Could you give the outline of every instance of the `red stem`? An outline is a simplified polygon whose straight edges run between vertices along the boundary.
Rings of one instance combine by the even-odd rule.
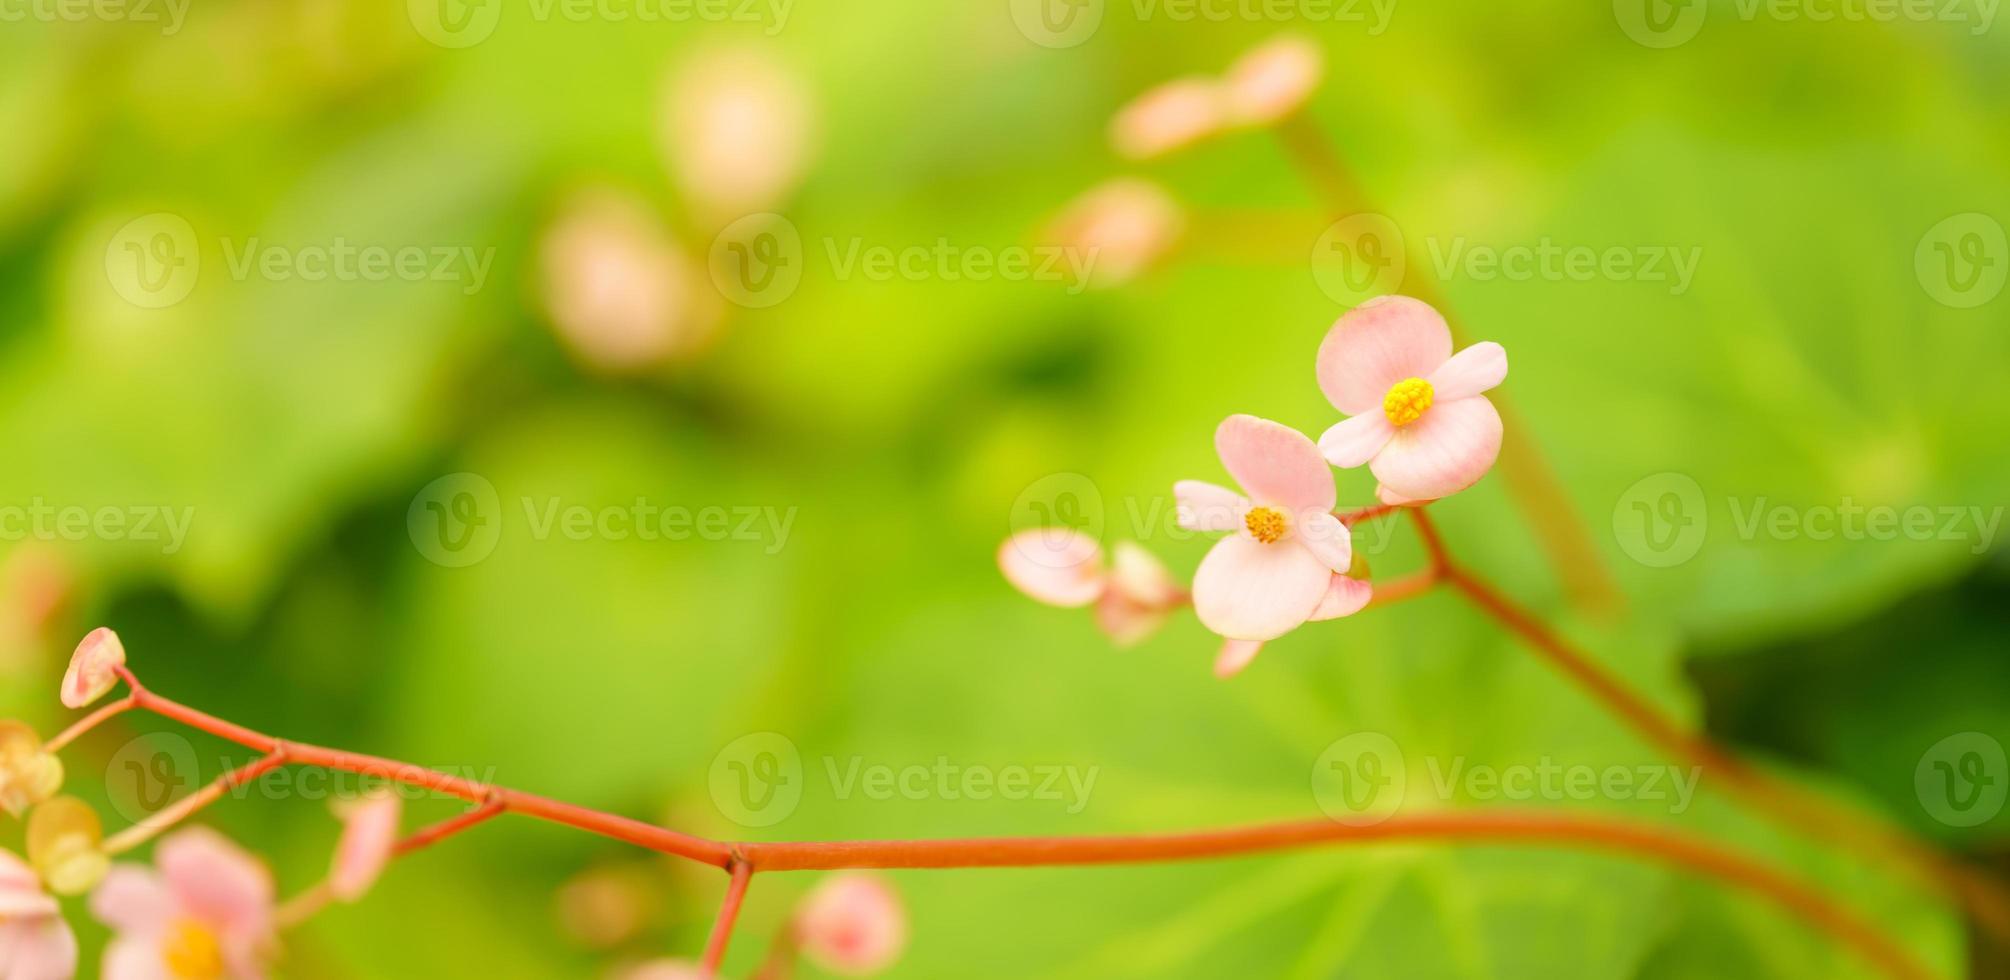
[[[485,822],[507,811],[507,806],[500,797],[493,797],[475,809],[421,829],[400,840],[394,845],[393,852],[394,856],[402,856],[431,845],[445,838]]]
[[[725,896],[709,937],[702,961],[708,975],[716,975],[721,966],[749,885],[755,869],[750,862],[735,860],[730,868],[730,878]]]

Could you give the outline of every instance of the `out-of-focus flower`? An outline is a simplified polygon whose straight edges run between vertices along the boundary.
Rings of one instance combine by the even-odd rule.
[[[564,930],[588,947],[599,949],[614,947],[638,935],[658,910],[659,900],[652,875],[637,866],[590,868],[577,874],[563,884],[556,893],[556,912]]]
[[[642,371],[701,348],[713,336],[720,304],[695,262],[683,251],[646,204],[623,192],[602,189],[581,193],[566,204],[543,236],[539,247],[543,302],[559,337],[578,358],[593,368],[618,373]]]
[[[1261,126],[1275,123],[1302,109],[1323,78],[1324,59],[1319,45],[1300,35],[1282,35],[1252,49],[1232,65],[1226,73],[1222,85],[1226,113],[1234,124],[1246,126]]]
[[[62,552],[44,542],[26,541],[15,547],[0,559],[0,669],[14,669],[38,660],[52,626],[74,597],[77,587],[76,573]]]
[[[90,632],[75,649],[62,682],[61,701],[67,707],[75,709],[85,707],[108,693],[119,681],[116,668],[126,663],[126,652],[118,635],[109,628],[99,627]]]
[[[668,959],[656,959],[631,966],[612,974],[613,980],[714,980],[713,975],[699,964],[684,960]]]
[[[10,980],[68,980],[75,975],[78,958],[78,944],[73,932],[61,915],[57,901],[44,890],[41,880],[29,864],[12,852],[0,848],[0,976]]]
[[[812,102],[806,84],[770,51],[756,47],[731,47],[703,53],[670,74],[663,89],[659,136],[673,175],[694,209],[713,221],[774,208],[794,190],[807,167],[814,139]]]
[[[1287,426],[1245,414],[1226,418],[1216,431],[1217,455],[1245,493],[1201,481],[1182,481],[1175,485],[1179,524],[1186,529],[1231,532],[1213,547],[1197,569],[1193,587],[1194,608],[1203,625],[1227,639],[1215,669],[1224,677],[1237,672],[1254,657],[1261,644],[1312,620],[1348,615],[1365,606],[1371,591],[1367,582],[1346,575],[1354,566],[1350,530],[1331,512],[1337,498],[1333,475],[1311,440]]]
[[[109,859],[102,850],[102,826],[96,811],[76,797],[58,796],[37,805],[30,814],[26,833],[28,860],[51,891],[60,895],[83,894],[103,880],[109,867]]]
[[[1185,217],[1179,206],[1160,186],[1145,179],[1117,178],[1098,185],[1069,203],[1042,234],[1044,240],[1090,258],[1089,285],[1106,288],[1129,282],[1152,265],[1174,245],[1185,228]]]
[[[0,807],[16,818],[33,806],[51,798],[60,790],[64,780],[64,769],[58,757],[43,750],[41,738],[33,729],[18,720],[0,720]]]
[[[1148,90],[1120,109],[1112,120],[1110,131],[1112,146],[1123,157],[1140,160],[1153,158],[1191,145],[1219,132],[1227,119],[1222,87],[1215,80],[1203,77],[1188,77],[1167,82]]]
[[[340,811],[344,826],[334,855],[328,880],[331,896],[340,901],[353,902],[362,897],[374,884],[391,858],[397,841],[402,808],[400,797],[388,791],[381,790],[363,798],[347,802]]]
[[[1183,592],[1157,557],[1131,541],[1120,542],[1114,547],[1112,566],[1105,570],[1101,546],[1086,534],[1067,528],[1032,528],[1013,535],[1000,546],[997,558],[1002,573],[1013,586],[1037,601],[1067,609],[1096,603],[1096,622],[1118,646],[1131,646],[1155,632],[1171,610],[1185,600]]]
[[[1388,295],[1367,301],[1341,317],[1322,342],[1317,359],[1317,381],[1330,402],[1350,417],[1328,429],[1320,438],[1320,449],[1331,464],[1345,468],[1366,464],[1381,484],[1384,501],[1415,502],[1443,498],[1476,483],[1495,464],[1504,434],[1498,410],[1481,394],[1503,382],[1508,368],[1505,351],[1498,343],[1482,342],[1453,355],[1450,330],[1440,313],[1418,299]]]
[[[803,900],[793,921],[796,939],[804,955],[825,970],[858,977],[884,970],[899,958],[905,947],[908,932],[906,913],[896,893],[878,876],[847,871],[825,878]]]
[[[263,977],[265,963],[275,944],[274,887],[269,871],[259,860],[210,829],[194,826],[162,838],[155,851],[155,870],[127,864],[115,867],[91,896],[91,911],[117,933],[106,948],[103,971],[106,980],[156,980],[163,977],[229,978],[235,980]]]

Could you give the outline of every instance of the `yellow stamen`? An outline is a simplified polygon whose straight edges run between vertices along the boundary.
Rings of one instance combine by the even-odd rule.
[[[1385,396],[1383,406],[1385,414],[1392,424],[1399,427],[1412,423],[1422,416],[1432,405],[1434,392],[1429,382],[1421,378],[1412,377],[1399,382],[1392,386]]]
[[[214,980],[224,975],[224,965],[220,943],[215,933],[204,925],[193,920],[182,919],[168,932],[161,950],[162,958],[170,974],[180,980]]]
[[[1262,543],[1274,543],[1283,537],[1287,529],[1287,523],[1284,513],[1268,507],[1253,507],[1245,515],[1245,525],[1255,539]]]

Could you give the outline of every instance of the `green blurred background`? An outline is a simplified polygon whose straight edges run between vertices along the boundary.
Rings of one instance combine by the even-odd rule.
[[[1790,775],[2003,869],[2010,816],[1937,808],[1914,774],[1949,736],[2010,739],[2010,572],[1988,519],[2010,496],[2010,336],[2001,223],[2010,219],[2010,61],[2000,25],[1788,18],[1723,1],[1676,8],[1701,28],[1672,48],[1638,42],[1632,5],[1416,3],[1301,16],[1180,19],[1177,7],[1113,0],[1081,43],[1052,48],[1018,28],[1011,3],[799,2],[748,23],[669,23],[478,3],[463,47],[428,41],[429,3],[198,2],[176,29],[126,16],[23,16],[0,24],[0,506],[188,513],[185,539],[3,525],[5,712],[56,729],[55,682],[74,640],[99,623],[121,631],[140,676],[164,693],[283,736],[434,764],[713,836],[766,839],[1147,831],[1318,813],[1307,775],[1329,743],[1370,730],[1402,747],[1418,807],[1519,804],[1415,792],[1437,764],[1657,767],[1664,760],[1449,594],[1299,631],[1228,683],[1208,671],[1216,642],[1186,616],[1138,648],[1114,652],[1085,615],[1033,605],[997,575],[997,543],[1059,492],[1110,541],[1138,537],[1186,576],[1208,543],[1165,527],[1173,479],[1221,477],[1210,434],[1223,415],[1250,411],[1316,434],[1337,418],[1311,379],[1312,352],[1344,304],[1321,289],[1309,255],[1332,217],[1266,133],[1241,133],[1142,167],[1108,150],[1109,115],[1158,80],[1220,68],[1281,29],[1317,38],[1330,68],[1310,111],[1421,256],[1461,246],[1695,250],[1689,288],[1632,275],[1517,279],[1456,271],[1442,287],[1469,333],[1511,350],[1510,398],[1628,602],[1619,613],[1577,613],[1496,475],[1435,509],[1456,552],[1659,700]],[[896,874],[915,932],[896,977],[1856,977],[1863,967],[1767,905],[1662,869],[1606,856],[1507,849],[1379,846],[1162,867]],[[703,272],[719,221],[681,193],[664,160],[665,79],[717,46],[756,49],[803,80],[814,127],[802,182],[775,205],[804,239],[800,288],[763,309],[718,302],[710,341],[615,372],[566,346],[547,311],[539,242],[581,188],[628,199]],[[506,820],[399,864],[368,899],[289,934],[284,977],[598,976],[645,957],[697,953],[722,877],[530,820]],[[1155,270],[1125,286],[844,274],[829,249],[1024,246],[1078,192],[1126,172],[1157,179],[1188,211],[1185,239]],[[1566,802],[1706,833],[1814,876],[1949,975],[2005,970],[1948,906],[1858,860],[1758,822],[1706,786],[1691,808],[1638,798]],[[842,797],[829,769],[935,764],[1094,769],[1085,801]],[[319,282],[229,271],[247,243],[473,249],[493,257],[481,286],[429,277]],[[337,825],[307,791],[223,803],[205,818],[269,857],[286,892],[319,876]],[[673,540],[536,532],[530,511],[636,502],[788,517],[787,531]],[[801,802],[770,826],[737,825],[707,787],[723,748],[763,731],[784,736],[803,762]],[[132,718],[67,752],[72,786],[120,825],[134,737],[215,775],[231,747]],[[201,273],[180,302],[148,309],[115,287],[123,227],[165,213],[195,230]],[[471,564],[435,562],[422,516],[475,477],[497,493],[494,550]],[[744,976],[814,875],[757,878],[726,972]],[[1801,518],[1855,505],[1975,515],[1947,531],[1809,535]],[[1422,561],[1405,527],[1363,534],[1380,576]],[[1984,285],[1954,292],[1933,238],[1980,249]],[[1369,501],[1366,472],[1342,474],[1342,501]],[[456,812],[437,800],[412,806],[414,821]],[[88,976],[103,934],[84,928]],[[1747,524],[1783,507],[1792,525]]]

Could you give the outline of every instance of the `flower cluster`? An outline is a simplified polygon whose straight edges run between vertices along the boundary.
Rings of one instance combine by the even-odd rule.
[[[1450,326],[1431,306],[1413,298],[1385,295],[1343,314],[1319,346],[1315,373],[1323,394],[1346,418],[1328,429],[1317,443],[1289,426],[1248,415],[1230,416],[1215,430],[1215,451],[1239,490],[1193,479],[1174,484],[1179,526],[1191,530],[1225,533],[1195,571],[1190,599],[1200,623],[1226,640],[1215,664],[1218,675],[1231,676],[1254,659],[1263,644],[1310,622],[1349,616],[1365,607],[1373,595],[1366,567],[1353,552],[1350,528],[1335,509],[1337,493],[1333,469],[1367,466],[1379,482],[1377,497],[1386,505],[1420,505],[1471,487],[1494,465],[1502,441],[1502,419],[1483,393],[1504,381],[1508,363],[1500,344],[1480,343],[1453,354]],[[1009,582],[1034,599],[1057,606],[1097,605],[1099,622],[1119,641],[1135,640],[1188,597],[1165,577],[1163,566],[1134,544],[1119,544],[1115,571],[1104,572],[1096,540],[1068,528],[1020,531],[1001,548],[998,561]]]

